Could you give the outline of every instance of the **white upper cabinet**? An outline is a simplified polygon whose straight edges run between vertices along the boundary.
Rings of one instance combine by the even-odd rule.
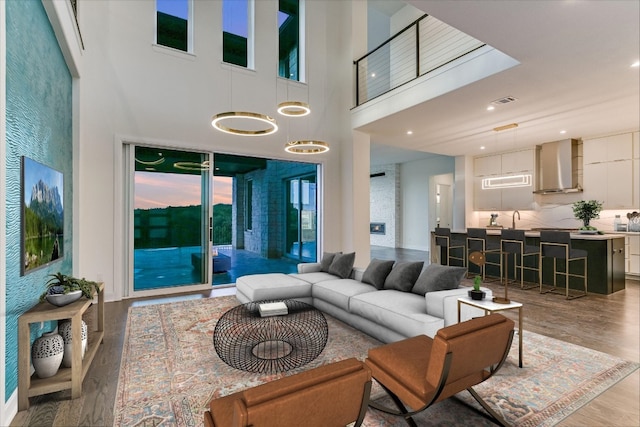
[[[535,159],[535,152],[532,148],[531,150],[526,150],[502,154],[502,174],[510,174],[531,172],[532,173],[534,169]]]
[[[583,158],[584,164],[589,164],[616,161],[632,159],[634,157],[633,148],[633,138],[631,133],[630,133],[585,140],[583,141]]]
[[[474,176],[480,177],[483,176],[497,175],[501,174],[502,160],[501,155],[493,155],[489,156],[477,157],[474,160]]]

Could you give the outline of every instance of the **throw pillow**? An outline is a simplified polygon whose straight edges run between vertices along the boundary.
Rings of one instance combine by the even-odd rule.
[[[368,266],[363,274],[362,281],[364,283],[370,284],[374,286],[378,289],[382,289],[384,286],[385,280],[391,271],[393,266],[394,262],[393,260],[383,260],[373,259]]]
[[[429,292],[444,290],[455,289],[459,287],[460,282],[467,270],[463,267],[449,266],[437,264],[429,264],[421,273],[414,286],[412,292],[417,294],[424,295]]]
[[[338,276],[341,278],[345,279],[350,277],[353,266],[355,259],[355,252],[344,254],[339,253],[335,254],[335,255],[329,269],[328,273]]]
[[[397,262],[394,266],[384,282],[384,289],[390,289],[408,292],[411,290],[420,274],[424,263],[422,262]]]
[[[328,252],[324,252],[323,255],[321,262],[321,271],[324,272],[329,272],[329,268],[334,259],[335,255],[340,253],[342,252],[332,253]]]

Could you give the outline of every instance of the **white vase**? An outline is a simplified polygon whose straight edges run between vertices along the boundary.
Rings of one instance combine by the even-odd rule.
[[[55,375],[60,367],[63,358],[64,348],[64,343],[62,337],[58,334],[54,332],[49,332],[44,334],[33,342],[31,354],[32,361],[36,374],[39,378],[47,378]]]
[[[64,345],[64,352],[63,359],[62,363],[64,367],[71,367],[72,361],[72,336],[71,321],[66,321],[59,324],[59,332],[63,339]],[[82,357],[83,359],[86,351],[87,344],[88,332],[86,323],[83,320],[81,324],[82,352]]]

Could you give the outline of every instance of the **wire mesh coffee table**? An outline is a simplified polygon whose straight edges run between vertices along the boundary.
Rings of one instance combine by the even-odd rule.
[[[268,301],[251,302],[235,307],[223,314],[216,324],[213,335],[213,343],[218,356],[226,363],[234,368],[250,372],[265,373],[284,372],[304,365],[317,358],[326,345],[328,337],[328,325],[322,313],[311,305],[295,300],[284,300],[288,310],[288,315],[260,317],[259,305]]]

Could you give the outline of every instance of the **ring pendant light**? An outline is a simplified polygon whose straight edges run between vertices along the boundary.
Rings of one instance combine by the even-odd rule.
[[[315,140],[300,140],[288,142],[285,146],[285,151],[296,154],[318,154],[323,153],[329,151],[329,146],[326,142]]]
[[[258,136],[269,135],[277,132],[278,128],[276,121],[269,116],[262,114],[250,112],[225,112],[214,115],[211,124],[215,128],[223,132],[236,135],[251,136]],[[257,130],[243,129],[237,127],[225,126],[223,122],[235,119],[241,119],[252,120],[264,123],[269,127]]]
[[[296,101],[288,101],[278,104],[277,110],[279,114],[289,117],[300,117],[308,115],[311,112],[310,107],[307,103]]]

